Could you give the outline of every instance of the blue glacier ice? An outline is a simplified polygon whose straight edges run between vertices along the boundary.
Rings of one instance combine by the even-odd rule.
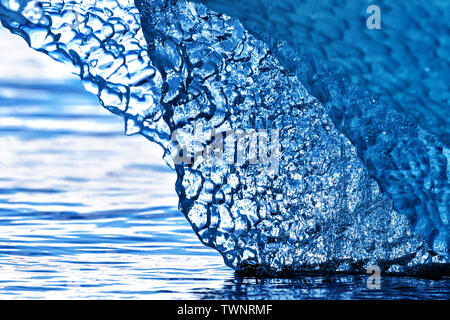
[[[397,211],[409,217],[416,232],[422,234],[438,253],[449,256],[448,214],[450,207],[450,193],[448,164],[450,157],[447,134],[449,128],[448,103],[444,100],[450,91],[449,82],[445,77],[420,73],[427,63],[445,74],[450,74],[449,56],[442,53],[450,39],[450,35],[442,21],[423,21],[417,12],[426,12],[430,15],[447,14],[449,3],[441,2],[426,6],[420,1],[409,2],[406,11],[402,2],[382,3],[382,10],[390,10],[386,16],[386,34],[369,31],[361,32],[361,23],[355,16],[355,7],[365,9],[363,1],[357,6],[348,7],[345,0],[338,5],[335,0],[297,2],[290,0],[283,0],[273,3],[267,0],[251,0],[247,2],[255,7],[254,11],[239,10],[234,0],[228,1],[226,6],[222,1],[206,0],[207,5],[239,17],[242,23],[266,42],[285,67],[295,73],[306,89],[324,105],[337,128],[351,140],[372,177],[378,181],[383,191],[389,194]],[[393,86],[377,86],[379,92],[385,94],[381,98],[352,83],[341,75],[336,75],[333,68],[316,56],[323,56],[317,47],[323,45],[331,58],[352,61],[340,63],[340,69],[348,73],[354,72],[353,77],[362,75],[361,65],[365,60],[378,77],[372,76],[371,82],[387,82],[389,72],[381,68],[380,55],[384,65],[398,66],[400,58],[406,61],[396,69],[397,78],[391,81],[404,81],[409,99],[388,90]],[[398,112],[395,106],[430,130],[442,137],[447,146]],[[430,36],[437,45],[426,51],[418,50],[411,52],[401,44],[406,43],[408,47],[415,47],[420,43],[426,44]],[[334,44],[340,44],[348,37],[355,38],[351,48],[338,48],[329,53]],[[354,67],[355,56],[354,52],[364,52],[365,57],[358,62],[358,68]],[[277,39],[288,39],[292,45],[284,41],[274,41],[260,30],[276,35]],[[421,26],[407,29],[407,40],[398,28],[410,25]],[[378,53],[375,47],[381,45],[392,54]],[[423,108],[421,98],[428,95],[435,95],[428,98],[427,108]],[[434,113],[436,99],[441,99],[440,110]],[[315,39],[318,33],[330,42],[324,44],[323,40]],[[387,19],[393,16],[403,16],[394,23]],[[435,90],[421,87],[428,86],[432,79]],[[426,123],[427,117],[443,117]],[[321,12],[315,17],[307,16],[309,12]],[[413,29],[422,39],[412,38]],[[304,31],[312,21],[312,30],[308,32]],[[286,17],[285,21],[274,20],[280,16]],[[327,22],[316,23],[327,16]],[[435,31],[430,33],[430,22]],[[339,18],[330,18],[332,12]],[[299,49],[293,49],[296,44]]]
[[[343,75],[346,81],[372,91],[392,107],[400,111],[421,127],[439,138],[443,144],[450,147],[450,2],[439,0],[410,0],[400,1],[380,0],[369,2],[365,0],[277,0],[202,0],[210,9],[238,18],[246,29],[254,33],[263,31],[269,33],[274,39],[286,41],[292,46],[312,55],[317,60],[325,61],[333,71]],[[381,30],[371,30],[366,27],[367,9],[372,3],[380,7]],[[315,91],[310,93],[315,96],[322,101]]]
[[[201,241],[219,251],[227,265],[239,271],[267,275],[277,275],[294,272],[363,272],[371,265],[377,265],[385,272],[415,274],[433,271],[448,272],[448,150],[435,138],[363,90],[351,86],[313,59],[297,59],[302,55],[287,46],[248,32],[236,18],[212,11],[202,4],[179,0],[140,0],[134,3],[124,0],[31,1],[3,0],[0,5],[1,22],[10,31],[23,37],[31,47],[73,67],[87,89],[96,94],[105,108],[123,117],[127,134],[139,133],[164,147],[166,160],[177,172],[176,190],[179,196],[179,206]],[[212,146],[211,131],[238,132],[245,131],[277,132],[280,149],[271,151],[271,160],[279,163],[277,170],[268,170],[271,164],[263,161],[232,163],[223,157],[210,158],[198,156],[182,163],[174,161],[179,151],[179,143],[170,138],[175,133],[182,133],[182,139],[193,141],[199,154]],[[231,135],[223,140],[225,150],[235,154],[239,145]],[[315,93],[321,101],[308,93]]]
[[[416,113],[412,118],[437,134],[447,141],[446,132],[450,126],[444,122],[449,120],[447,105],[450,101],[445,102],[445,97],[450,92],[449,81],[444,84],[446,76],[442,76],[436,81],[436,75],[431,75],[435,88],[445,87],[439,92],[416,87],[428,84],[429,80],[419,81],[423,74],[416,74],[425,63],[432,64],[431,59],[440,72],[450,74],[449,55],[445,56],[440,53],[450,39],[450,35],[440,21],[431,21],[436,31],[429,35],[438,44],[437,49],[410,53],[399,44],[400,39],[413,48],[414,43],[428,40],[404,39],[398,25],[425,25],[422,29],[414,28],[419,35],[428,31],[430,21],[421,21],[416,12],[431,12],[442,10],[444,15],[449,4],[441,1],[434,6],[424,6],[421,1],[409,2],[407,11],[401,2],[383,4],[382,8],[403,16],[401,20],[387,25],[386,35],[371,31],[361,32],[360,20],[355,19],[354,5],[351,9],[342,1],[339,6],[334,0],[320,1],[306,1],[300,4],[291,0],[283,0],[273,3],[267,0],[248,0],[256,8],[252,12],[237,9],[236,1],[230,0],[226,6],[222,1],[206,0],[208,5],[239,17],[242,23],[267,43],[283,65],[296,75],[309,92],[321,101],[339,131],[344,133],[356,147],[369,172],[392,199],[396,210],[410,218],[415,231],[423,235],[437,253],[449,256],[448,231],[450,204],[449,168],[450,152],[447,146],[403,115],[396,111],[397,107],[409,116]],[[368,62],[370,68],[379,68],[381,55],[385,64],[396,66],[401,59],[418,61],[412,66],[406,65],[396,70],[397,78],[406,83],[409,95],[435,95],[442,100],[439,112],[432,112],[434,100],[429,98],[427,108],[422,108],[421,96],[415,96],[415,104],[401,96],[395,102],[396,95],[383,86],[378,86],[380,92],[384,94],[383,99],[345,79],[320,58],[321,54],[316,47],[323,44],[328,51],[334,43],[341,43],[347,37],[355,38],[352,49],[339,48],[329,53],[331,57],[355,61],[353,52],[361,51],[367,56],[358,63]],[[370,79],[374,82],[386,81],[386,70],[375,70],[376,77]],[[381,45],[393,54],[383,54],[369,52]],[[327,35],[328,44],[314,38],[314,34],[322,34],[326,32],[332,33]],[[353,63],[343,63],[340,69],[348,73],[352,72]],[[284,41],[275,41],[261,30],[275,34],[277,39],[289,39],[292,45]],[[435,115],[444,118],[428,122],[422,121]],[[312,32],[300,32],[313,22]],[[308,12],[321,12],[315,17],[307,17]],[[439,53],[432,57],[422,57],[435,51]],[[274,20],[280,16],[286,17],[286,21]],[[332,11],[339,19],[330,18]],[[327,18],[327,23],[314,21]],[[294,45],[303,45],[293,50]],[[427,117],[423,116],[424,111],[428,111]],[[357,67],[355,74],[362,71]],[[289,11],[297,11],[295,16]],[[359,7],[366,8],[362,2]],[[297,37],[292,35],[297,30]],[[407,66],[409,71],[403,72]],[[404,105],[396,106],[396,102]],[[392,14],[386,14],[387,19]]]

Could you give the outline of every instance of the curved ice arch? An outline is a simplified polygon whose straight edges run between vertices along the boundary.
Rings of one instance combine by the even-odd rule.
[[[213,163],[197,156],[192,163],[174,164],[178,176],[176,188],[180,199],[180,208],[203,243],[217,249],[223,256],[226,264],[240,271],[249,271],[271,275],[294,271],[357,272],[377,263],[383,271],[414,273],[434,263],[441,263],[446,261],[432,252],[422,237],[412,232],[407,218],[393,210],[391,201],[381,193],[376,182],[371,179],[348,139],[337,131],[320,103],[308,94],[296,77],[285,70],[263,42],[250,35],[236,19],[210,11],[202,5],[172,0],[138,1],[146,43],[143,39],[136,8],[127,1],[49,1],[41,6],[35,2],[4,0],[0,6],[3,25],[25,38],[32,47],[60,61],[73,64],[88,89],[97,93],[103,105],[111,111],[124,117],[128,133],[140,133],[162,145],[169,156],[176,146],[168,137],[179,128],[194,135],[193,121],[201,122],[206,130],[270,129],[279,131],[281,150],[279,173],[267,172],[262,164],[235,166],[217,158]],[[212,142],[206,139],[197,141],[198,146],[205,148]],[[68,15],[81,17],[73,28],[73,20]],[[234,148],[235,141],[225,141]]]
[[[139,19],[139,13],[131,0],[78,0],[74,1],[54,0],[47,1],[3,0],[0,5],[1,23],[12,32],[24,38],[31,48],[44,53],[58,61],[73,66],[73,73],[79,75],[86,90],[97,95],[102,105],[110,111],[124,117],[126,134],[131,134],[145,130],[145,137],[164,146],[169,139],[169,129],[162,120],[163,111],[158,101],[161,95],[161,76],[148,57],[147,48],[142,32]],[[140,124],[146,123],[145,129]]]

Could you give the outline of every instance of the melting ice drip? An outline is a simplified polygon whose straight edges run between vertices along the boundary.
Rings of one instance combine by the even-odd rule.
[[[57,60],[72,65],[88,90],[97,94],[104,107],[125,118],[126,134],[140,133],[164,148],[166,161],[177,171],[176,188],[180,202],[179,206],[201,241],[219,251],[227,265],[239,271],[273,275],[289,272],[361,272],[374,263],[386,272],[411,273],[422,272],[431,266],[448,268],[446,243],[435,245],[430,237],[419,229],[414,232],[407,217],[393,209],[393,204],[370,176],[351,141],[337,130],[333,122],[338,112],[325,107],[306,91],[296,74],[282,66],[283,54],[277,59],[266,43],[256,38],[245,30],[238,20],[209,10],[203,5],[182,0],[136,0],[136,6],[128,0],[25,1],[1,0],[0,15],[3,25],[26,40],[32,48],[45,53]],[[181,163],[173,161],[179,154],[179,140],[169,139],[176,133],[182,132],[181,140],[193,141],[197,150],[205,150],[213,144],[210,132],[238,132],[244,130],[278,132],[279,151],[269,152],[273,160],[278,162],[277,170],[268,170],[265,162],[231,163],[222,157],[208,158],[200,156]],[[237,151],[236,136],[224,137],[224,150]],[[448,200],[448,180],[437,186],[436,193]],[[424,198],[423,205],[442,203],[442,199]],[[203,134],[195,132],[199,123]],[[337,126],[350,136],[346,127]],[[444,202],[445,216],[449,203]]]

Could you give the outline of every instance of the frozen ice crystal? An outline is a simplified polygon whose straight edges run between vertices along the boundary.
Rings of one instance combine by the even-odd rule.
[[[177,172],[176,190],[179,196],[179,206],[201,241],[219,251],[227,265],[239,271],[273,276],[291,272],[361,272],[374,263],[386,272],[419,273],[432,266],[446,266],[446,257],[435,254],[421,235],[413,231],[408,218],[395,210],[389,197],[381,192],[378,183],[370,177],[367,169],[350,140],[335,128],[332,110],[326,108],[304,88],[297,75],[282,64],[266,43],[247,32],[237,19],[210,10],[203,5],[182,0],[138,0],[135,6],[127,1],[55,1],[44,2],[44,17],[28,19],[0,4],[0,15],[3,25],[25,38],[32,47],[62,62],[72,64],[89,90],[97,94],[106,108],[124,118],[128,134],[140,133],[161,145],[165,151],[165,159]],[[236,136],[251,130],[276,133],[279,148],[268,148],[271,161],[277,163],[276,170],[268,170],[269,163],[262,161],[229,162],[240,151]],[[223,157],[207,158],[202,152],[212,145],[211,131],[236,133],[223,139]],[[175,133],[190,144],[196,155],[188,161],[174,161],[174,156],[179,155],[179,140],[170,139]],[[73,24],[74,11],[78,12],[77,25]],[[195,130],[201,126],[201,135]]]

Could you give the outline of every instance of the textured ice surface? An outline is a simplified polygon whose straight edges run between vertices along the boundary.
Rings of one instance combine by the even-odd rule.
[[[269,44],[273,52],[286,68],[295,73],[307,90],[323,104],[338,130],[345,134],[357,148],[358,153],[365,163],[370,175],[380,183],[382,190],[390,196],[397,211],[410,217],[415,231],[423,235],[432,246],[435,251],[448,256],[449,252],[448,234],[450,203],[449,166],[450,150],[436,138],[396,111],[396,102],[404,113],[443,137],[450,126],[448,113],[450,101],[444,100],[450,89],[446,76],[450,74],[449,53],[427,57],[434,52],[441,52],[450,40],[449,25],[442,25],[445,21],[433,19],[419,19],[416,12],[430,12],[429,16],[439,16],[438,12],[443,11],[448,4],[441,2],[425,6],[418,2],[412,1],[413,8],[406,10],[397,2],[382,6],[385,19],[382,31],[364,31],[364,22],[356,19],[358,8],[367,8],[361,1],[339,6],[333,1],[306,2],[253,0],[243,1],[253,5],[254,10],[237,10],[237,1],[232,1],[225,5],[222,1],[206,0],[207,5],[240,17],[241,22]],[[353,84],[348,78],[357,78],[354,82],[366,85],[383,94],[382,99]],[[420,70],[431,63],[444,74],[424,73]],[[404,39],[404,33],[398,31],[399,26],[409,26],[407,38],[414,29],[417,33],[414,38]],[[413,47],[421,43],[429,50],[414,51],[402,48],[403,42]],[[279,39],[288,39],[291,44],[273,41],[267,35],[261,34],[261,30],[271,33]],[[328,63],[318,57],[330,57],[332,66],[346,74],[336,75]],[[425,37],[431,22],[436,32]],[[389,81],[407,83],[406,88],[400,88]],[[389,20],[398,15],[400,10],[404,17],[398,21]],[[379,65],[390,64],[393,70],[384,69]],[[423,44],[430,37],[435,38],[432,44]],[[374,49],[381,44],[385,48],[379,52]],[[286,21],[272,20],[285,15]],[[367,56],[357,59],[356,51]],[[320,45],[325,46],[323,52],[316,52]],[[361,68],[365,61],[370,71]],[[435,87],[427,87],[427,83],[433,83]],[[288,12],[297,11],[295,17]],[[292,49],[291,46],[298,46],[302,49]],[[330,12],[335,12],[337,17],[332,17]],[[363,79],[369,77],[370,85]],[[430,116],[437,119],[427,121]],[[311,16],[305,12],[315,12]],[[417,25],[414,20],[421,20]]]
[[[443,143],[450,147],[450,2],[446,0],[410,0],[400,1],[380,0],[374,1],[358,0],[228,0],[203,0],[211,9],[228,14],[239,19],[248,30],[269,32],[276,39],[288,41],[291,45],[327,62],[333,70],[345,76],[346,80],[379,94],[390,106],[394,106],[426,130],[440,138]],[[370,30],[366,27],[367,7],[372,4],[379,5],[381,12],[381,30]]]
[[[336,129],[322,104],[307,92],[295,74],[283,67],[264,42],[249,34],[236,19],[210,11],[201,5],[182,1],[158,1],[136,2],[142,17],[143,37],[136,8],[128,1],[50,1],[40,5],[23,1],[20,7],[12,0],[2,2],[0,9],[3,25],[26,39],[32,47],[60,61],[73,64],[88,90],[97,93],[104,106],[125,118],[127,134],[140,133],[162,145],[166,152],[166,159],[169,163],[176,146],[169,141],[170,134],[181,128],[189,135],[194,135],[194,122],[202,124],[205,131],[215,128],[226,131],[252,129],[278,130],[280,139],[279,172],[268,171],[265,163],[233,165],[223,159],[208,160],[197,156],[192,163],[174,164],[178,177],[176,188],[180,199],[180,208],[203,243],[217,249],[223,256],[226,264],[238,270],[274,274],[292,271],[358,272],[373,264],[379,265],[383,271],[413,273],[445,259],[432,252],[423,237],[412,231],[408,218],[394,210],[390,199],[381,193],[377,183],[369,177],[367,170],[350,141]],[[197,140],[197,148],[204,149],[212,142],[206,135],[201,135]],[[226,147],[233,150],[236,141],[225,140]]]
[[[348,137],[356,147],[368,170],[369,174],[379,182],[384,192],[392,198],[396,211],[408,216],[412,222],[414,230],[424,236],[436,252],[448,256],[449,252],[448,234],[450,201],[449,168],[450,150],[434,136],[425,131],[396,111],[389,105],[365,90],[351,85],[325,67],[310,57],[303,60],[293,60],[291,54],[302,57],[289,49],[279,47],[278,56],[295,68],[295,72],[310,91],[320,96],[329,115],[338,129]],[[316,70],[314,77],[310,70]]]

